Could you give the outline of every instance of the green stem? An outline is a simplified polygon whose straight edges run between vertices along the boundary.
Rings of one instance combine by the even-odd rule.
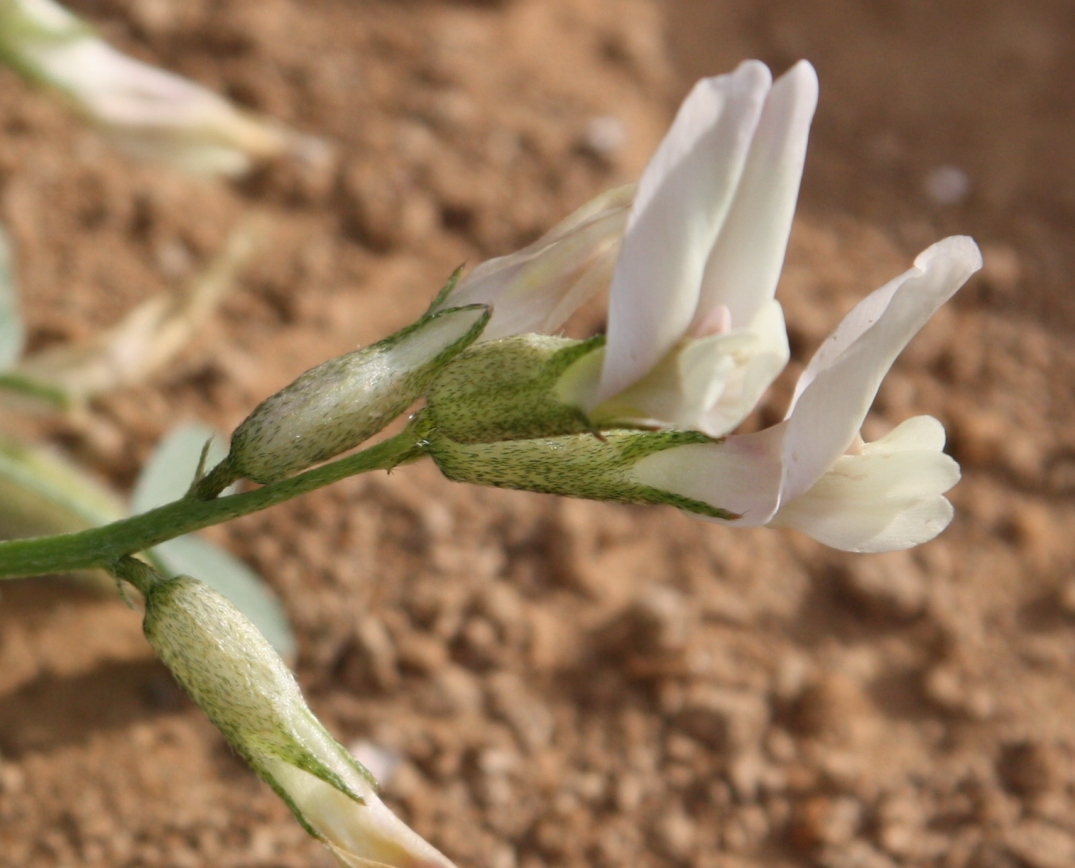
[[[110,566],[110,570],[115,578],[129,583],[135,587],[144,597],[148,597],[150,592],[154,586],[165,581],[163,577],[147,564],[133,557],[125,556]]]
[[[124,557],[150,548],[172,538],[266,508],[353,475],[377,469],[390,469],[424,454],[420,439],[412,425],[398,435],[353,455],[249,492],[208,500],[200,500],[190,496],[130,518],[97,528],[61,535],[0,542],[0,579],[49,574],[96,567],[108,568]]]

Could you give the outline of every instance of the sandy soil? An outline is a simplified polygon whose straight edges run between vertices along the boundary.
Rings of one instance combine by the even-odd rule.
[[[299,676],[315,708],[346,744],[368,741],[399,754],[386,796],[415,827],[464,866],[754,866],[1062,868],[1075,864],[1075,442],[1075,292],[1075,114],[1075,7],[1063,0],[910,0],[901,3],[606,0],[367,0],[82,0],[73,4],[125,50],[180,71],[338,145],[338,162],[320,174],[274,166],[239,184],[195,182],[123,161],[57,106],[0,72],[0,218],[15,238],[33,347],[91,334],[210,255],[244,213],[257,208],[274,219],[273,241],[195,345],[155,382],[94,403],[89,421],[49,421],[41,433],[125,491],[156,440],[175,423],[198,418],[230,431],[256,402],[308,367],[411,320],[454,266],[518,248],[597,191],[636,177],[692,79],[757,55],[779,71],[801,56],[817,64],[823,90],[782,291],[796,360],[773,394],[776,413],[800,364],[857,298],[899,273],[926,244],[952,232],[972,233],[986,249],[986,268],[911,346],[887,381],[866,430],[874,435],[907,416],[930,412],[944,421],[966,476],[953,495],[958,517],[942,538],[908,554],[845,556],[783,531],[731,532],[664,510],[601,505],[450,485],[429,465],[347,482],[210,534],[256,566],[283,597],[300,639]],[[0,602],[0,866],[330,866],[330,859],[235,757],[147,651],[136,615],[117,602],[38,583],[12,583]]]

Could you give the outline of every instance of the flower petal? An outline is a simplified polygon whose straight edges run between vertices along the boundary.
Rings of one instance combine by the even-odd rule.
[[[394,868],[454,868],[453,863],[400,820],[381,800],[371,786],[367,785],[361,789],[362,804],[318,778],[286,762],[277,760],[268,764],[267,769],[277,787],[287,794],[290,803],[330,848],[340,864],[360,868],[371,866],[390,866]]]
[[[734,430],[754,409],[765,392],[787,364],[790,354],[785,322],[780,304],[772,298],[757,310],[747,330],[755,339],[745,351],[737,355],[735,371],[726,384],[719,401],[713,403],[696,423],[697,429],[713,437],[720,437]]]
[[[635,188],[630,185],[608,191],[575,212],[535,242],[516,253],[486,261],[461,280],[454,290],[438,306],[438,310],[475,304],[493,305],[493,315],[483,335],[483,340],[493,340],[515,334],[556,332],[579,306],[608,281],[627,219]]]
[[[737,326],[749,322],[765,302],[773,298],[781,272],[801,180],[810,125],[817,104],[818,84],[815,70],[807,61],[801,61],[775,82],[768,96],[750,147],[750,152],[730,210],[707,262],[701,288],[701,293],[692,328],[702,321],[709,312],[722,305],[729,309],[732,323]]]
[[[800,379],[787,417],[788,429],[784,445],[784,477],[782,501],[787,502],[805,493],[847,450],[859,430],[881,382],[898,354],[929,318],[981,265],[981,255],[975,243],[969,237],[957,236],[937,242],[917,257],[913,268],[858,303],[816,353]]]
[[[944,442],[944,430],[935,418],[924,416],[905,421],[884,438],[864,446],[860,455],[843,455],[807,492],[782,506],[771,523],[775,526],[793,527],[836,549],[859,552],[880,552],[908,548],[930,540],[946,527],[954,514],[951,504],[942,495],[959,481],[959,467],[953,459],[940,451]]]
[[[782,310],[774,299],[758,312],[750,327],[683,341],[655,365],[640,381],[592,410],[589,417],[599,427],[621,426],[668,427],[700,431],[715,438],[728,434],[754,409],[760,397],[787,363],[789,352]],[[578,401],[584,405],[587,399],[580,388]]]
[[[771,81],[769,70],[758,61],[746,61],[733,74],[699,81],[683,104],[671,128],[643,174],[611,285],[607,357],[596,402],[607,400],[639,380],[684,336],[695,314],[704,266],[733,200]]]
[[[662,491],[666,491],[740,515],[737,520],[709,519],[724,524],[753,527],[766,524],[776,511],[779,501],[781,474],[781,445],[786,423],[780,424],[753,434],[729,437],[724,440],[711,443],[679,446],[642,458],[631,469],[630,476],[633,481]]]

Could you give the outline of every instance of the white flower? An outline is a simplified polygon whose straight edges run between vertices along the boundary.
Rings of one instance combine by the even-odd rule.
[[[348,782],[363,800],[360,804],[351,796],[321,779],[283,760],[265,760],[265,773],[272,775],[275,785],[287,795],[288,800],[331,851],[340,865],[349,868],[454,868],[453,863],[399,819],[380,799],[375,788],[359,775]],[[333,742],[323,747],[343,750]]]
[[[782,311],[774,297],[789,235],[817,93],[816,74],[804,60],[773,84],[765,65],[749,60],[731,74],[698,82],[644,173],[621,241],[613,233],[622,216],[618,211],[589,239],[573,237],[603,206],[595,203],[525,252],[486,264],[480,292],[458,301],[491,303],[502,327],[486,339],[525,330],[556,330],[582,294],[565,291],[584,262],[605,261],[619,247],[611,282],[609,323],[606,347],[587,351],[564,370],[555,366],[569,348],[531,340],[474,345],[439,381],[444,400],[430,406],[434,423],[441,419],[438,462],[452,478],[604,499],[672,503],[729,524],[793,526],[838,549],[872,552],[908,547],[932,538],[949,523],[953,510],[943,495],[960,478],[957,464],[943,453],[943,428],[927,416],[907,421],[876,443],[863,444],[858,432],[887,369],[920,327],[982,264],[971,238],[948,238],[919,255],[914,268],[871,295],[851,312],[805,370],[785,421],[757,434],[728,436],[747,416],[788,361],[788,346]],[[607,437],[627,450],[614,460],[590,455],[578,431],[647,428],[702,432],[713,442],[665,440],[648,448],[632,438]],[[456,382],[477,371],[489,381],[472,396]],[[477,405],[476,425],[461,424],[442,408],[447,403],[463,418]],[[517,370],[529,356],[545,366],[528,379]],[[494,446],[481,436],[483,426],[517,445]],[[557,260],[572,263],[568,281],[555,279]],[[503,409],[511,418],[502,426],[484,421]],[[525,265],[531,279],[520,280],[511,263]],[[594,465],[594,479],[582,479],[587,461]],[[527,402],[536,425],[523,424]],[[499,463],[480,468],[483,455]]]
[[[121,54],[96,36],[91,28],[51,0],[0,0],[0,57],[29,78],[58,90],[78,112],[100,128],[117,146],[131,156],[165,162],[190,173],[237,175],[249,169],[252,160],[288,155],[319,162],[328,155],[324,143],[267,122],[238,109],[223,98],[189,80]]]
[[[709,443],[678,447],[643,458],[632,470],[634,481],[717,507],[740,517],[720,522],[740,526],[772,525],[794,527],[837,549],[876,552],[910,547],[931,539],[948,525],[953,511],[943,494],[959,480],[959,465],[943,453],[944,431],[931,416],[909,419],[878,441],[864,445],[858,432],[883,378],[900,351],[932,315],[982,264],[976,243],[965,237],[951,237],[935,244],[917,257],[915,267],[864,299],[847,316],[817,352],[800,379],[785,421],[762,431]]]

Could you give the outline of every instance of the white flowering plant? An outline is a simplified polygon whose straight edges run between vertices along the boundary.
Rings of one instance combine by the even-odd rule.
[[[379,800],[375,781],[314,719],[285,663],[243,613],[205,583],[189,576],[166,577],[141,555],[171,539],[281,502],[351,475],[430,458],[452,480],[610,501],[669,505],[723,525],[793,527],[838,550],[876,552],[909,548],[934,538],[953,518],[946,492],[959,480],[959,466],[943,452],[945,434],[938,420],[923,415],[905,421],[873,443],[859,433],[885,373],[912,337],[982,264],[977,246],[965,236],[941,240],[919,255],[910,269],[864,298],[838,325],[804,369],[782,422],[756,432],[736,433],[789,361],[788,337],[776,290],[789,237],[818,90],[814,69],[804,60],[774,82],[765,65],[749,60],[731,74],[703,80],[690,93],[637,185],[602,194],[527,248],[453,276],[419,320],[372,346],[324,362],[261,403],[233,433],[227,455],[214,465],[204,452],[185,496],[132,517],[75,533],[0,543],[0,578],[102,567],[145,599],[144,635],[177,679],[233,746],[343,865],[447,866],[451,862],[400,822]],[[607,287],[608,334],[576,341],[557,334],[574,311]],[[418,404],[401,432],[364,446]],[[229,485],[257,483],[233,494]]]

